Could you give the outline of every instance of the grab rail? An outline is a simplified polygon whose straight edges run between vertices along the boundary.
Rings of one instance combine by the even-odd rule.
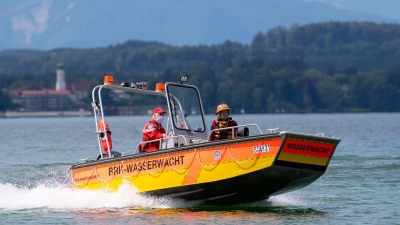
[[[188,145],[188,140],[186,136],[182,135],[178,135],[174,136],[170,136],[162,138],[155,140],[147,141],[143,141],[138,144],[134,152],[134,154],[140,153],[139,152],[139,150],[142,144],[152,143],[153,142],[159,142],[159,150],[163,149],[162,146],[163,143],[167,143],[171,139],[173,139],[181,137],[183,140],[185,145]],[[194,140],[190,140],[190,143],[194,143],[195,144],[199,143],[208,142],[208,141],[213,133],[213,132],[221,130],[232,130],[233,133],[235,131],[232,129],[238,129],[242,127],[250,127],[252,126],[257,128],[260,134],[263,134],[260,128],[257,124],[246,124],[242,125],[234,126],[230,127],[213,129],[208,136],[208,138],[207,140],[199,139]],[[280,128],[276,128],[274,130],[278,129]]]
[[[237,129],[241,127],[255,126],[259,131],[261,135],[262,133],[262,132],[258,125],[256,124],[244,124],[246,125],[241,125],[229,127],[223,128],[219,128],[211,130],[209,135],[208,136],[208,140],[210,140],[210,138],[213,134],[215,131],[226,130],[231,130],[233,134],[234,132],[233,128],[234,129]]]

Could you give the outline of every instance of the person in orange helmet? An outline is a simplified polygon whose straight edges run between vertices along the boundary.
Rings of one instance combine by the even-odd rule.
[[[162,125],[162,123],[164,120],[164,115],[167,113],[160,107],[156,107],[153,111],[152,118],[144,127],[142,135],[143,137],[143,142],[147,142],[148,143],[142,143],[141,149],[145,152],[150,152],[159,150],[159,141],[155,141],[152,140],[157,140],[166,137],[166,132]],[[171,130],[170,135],[172,135],[172,131]],[[153,141],[153,142],[148,142],[149,141]]]
[[[217,117],[216,119],[212,121],[211,130],[225,128],[230,127],[237,126],[237,122],[230,117],[229,118],[229,114],[230,110],[228,105],[226,104],[221,104],[217,106],[216,113]],[[210,135],[210,141],[225,139],[229,139],[237,136],[237,131],[238,131],[237,127],[232,129],[227,129],[215,131]]]

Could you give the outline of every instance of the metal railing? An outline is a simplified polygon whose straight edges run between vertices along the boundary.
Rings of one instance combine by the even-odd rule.
[[[242,127],[249,127],[253,126],[257,128],[261,135],[262,133],[262,132],[258,125],[256,124],[244,124],[246,125],[241,125],[229,127],[223,128],[219,128],[211,130],[210,134],[208,135],[208,139],[209,141],[212,135],[213,135],[215,131],[227,130],[231,130],[233,135],[234,133],[234,129],[238,129]]]
[[[241,125],[223,128],[213,129],[208,136],[208,139],[191,139],[189,142],[187,137],[183,135],[170,136],[155,140],[147,141],[143,141],[138,144],[133,154],[137,154],[144,151],[139,151],[141,148],[142,144],[146,144],[155,142],[159,142],[159,150],[166,149],[168,149],[168,145],[165,143],[167,143],[172,140],[181,138],[183,139],[183,143],[184,145],[188,145],[188,143],[195,144],[209,142],[211,135],[216,131],[227,130],[231,130],[233,134],[234,133],[234,129],[238,129],[244,127],[255,127],[259,132],[259,134],[263,134],[260,128],[257,124],[244,124],[246,125]],[[271,131],[270,132],[278,130],[280,128],[274,128],[272,129],[267,129]],[[175,145],[174,143],[174,147],[176,147]]]

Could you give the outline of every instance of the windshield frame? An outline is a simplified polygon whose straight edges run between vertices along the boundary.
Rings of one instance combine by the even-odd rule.
[[[184,84],[180,84],[169,82],[165,83],[165,89],[168,107],[170,112],[171,124],[172,128],[176,135],[184,135],[195,136],[201,138],[207,138],[208,134],[207,124],[205,119],[203,107],[200,95],[200,92],[196,86]],[[196,112],[192,112],[189,110],[184,111],[183,107],[188,107],[186,106],[182,106],[183,102],[185,102],[185,99],[178,99],[182,96],[176,96],[176,88],[182,88],[181,90],[189,92],[192,90],[194,91],[195,95],[185,97],[191,97],[192,103],[195,104]],[[195,115],[200,116],[201,121],[198,121],[197,125],[200,125],[197,127],[193,127],[194,124],[190,124],[191,115]],[[177,121],[179,116],[180,123]]]

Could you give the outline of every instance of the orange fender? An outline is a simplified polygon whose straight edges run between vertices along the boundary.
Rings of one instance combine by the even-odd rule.
[[[98,127],[99,131],[104,131],[104,125],[105,124],[107,136],[107,139],[106,138],[104,134],[105,133],[100,133],[100,135],[99,137],[101,141],[101,144],[103,148],[105,154],[107,154],[109,153],[108,148],[109,145],[110,151],[112,150],[112,141],[111,134],[108,123],[104,121],[104,123],[103,125],[103,118],[100,118],[98,121]],[[107,144],[107,140],[108,138],[108,147]]]

